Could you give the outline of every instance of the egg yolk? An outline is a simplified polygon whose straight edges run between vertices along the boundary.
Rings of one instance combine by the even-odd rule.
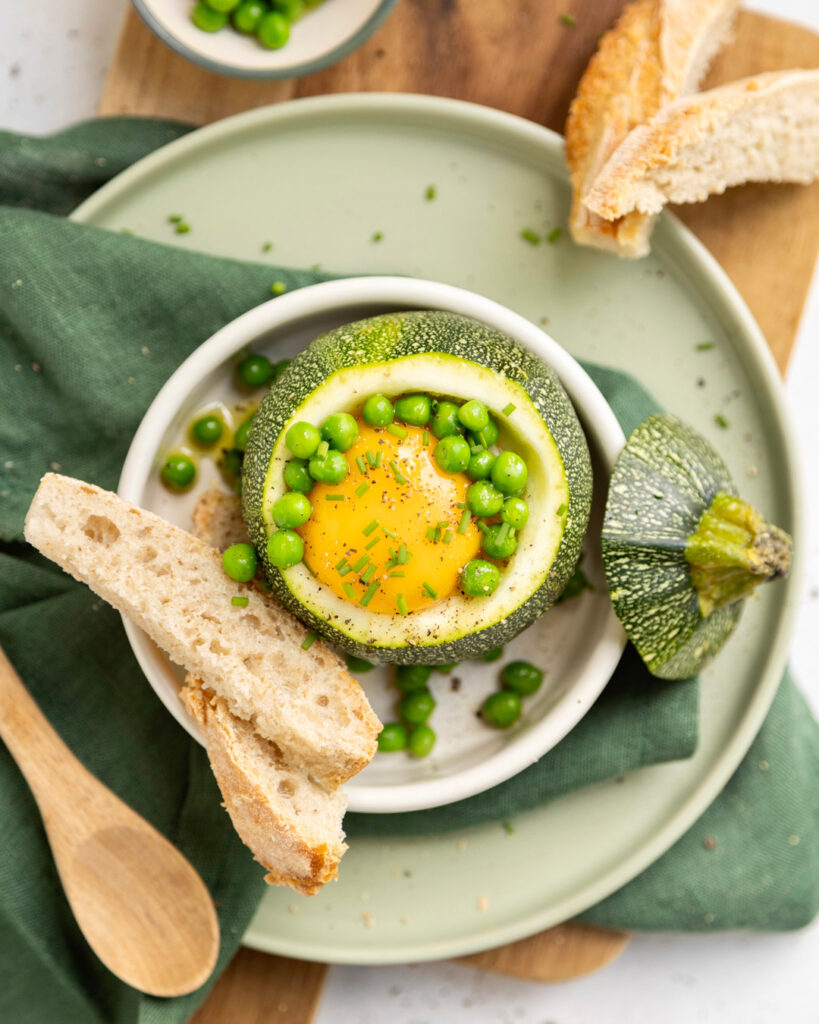
[[[440,470],[432,457],[437,440],[425,429],[401,425],[398,437],[387,428],[372,428],[359,420],[359,439],[345,454],[350,472],[341,484],[316,484],[309,494],[313,509],[310,519],[298,530],[304,542],[304,561],[318,580],[342,598],[383,614],[406,614],[439,602],[458,591],[461,568],[479,553],[481,534],[471,519],[461,528],[469,479],[464,473],[446,474]]]

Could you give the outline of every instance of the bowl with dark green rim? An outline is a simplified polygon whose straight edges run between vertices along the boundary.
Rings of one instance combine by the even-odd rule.
[[[195,5],[194,0],[132,0],[135,9],[151,30],[165,43],[182,56],[209,71],[229,76],[253,79],[278,79],[304,76],[330,66],[351,53],[366,41],[385,20],[397,0],[323,0],[292,24],[288,41],[278,49],[267,49],[252,35],[245,35],[233,29],[230,23],[217,32],[203,31],[192,22],[191,14]]]

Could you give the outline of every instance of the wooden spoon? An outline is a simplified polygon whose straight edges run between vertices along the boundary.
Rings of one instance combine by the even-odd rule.
[[[0,648],[0,734],[25,777],[37,802],[66,896],[82,932],[97,956],[116,976],[135,988],[156,996],[175,996],[189,993],[204,983],[214,969],[219,947],[219,927],[211,896],[199,875],[177,849],[82,766],[50,726]]]

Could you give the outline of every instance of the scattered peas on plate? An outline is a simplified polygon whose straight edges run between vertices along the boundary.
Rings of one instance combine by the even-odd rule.
[[[216,33],[229,25],[240,34],[255,37],[261,46],[268,49],[280,49],[289,41],[292,24],[323,0],[200,0],[191,9],[191,19],[196,28],[209,33]]]

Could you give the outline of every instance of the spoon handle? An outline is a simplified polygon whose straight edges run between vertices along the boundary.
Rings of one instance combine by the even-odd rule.
[[[72,801],[93,799],[93,789],[89,785],[93,778],[71,752],[49,723],[31,696],[4,652],[0,647],[0,734],[31,789],[48,829],[52,816],[65,801],[70,790]]]

